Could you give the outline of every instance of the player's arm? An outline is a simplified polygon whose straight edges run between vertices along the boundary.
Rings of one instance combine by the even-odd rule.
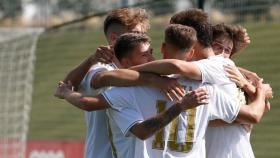
[[[83,96],[81,93],[73,91],[71,88],[72,87],[71,84],[66,84],[62,82],[60,82],[58,87],[57,90],[57,95],[61,98],[63,98],[68,102],[78,108],[87,111],[93,111],[98,110],[105,109],[110,107],[108,103],[102,95],[87,97],[88,96]]]
[[[255,94],[256,90],[255,86],[248,81],[238,70],[235,66],[225,65],[224,67],[228,74],[227,76],[228,76],[230,80],[234,82],[239,87],[251,97],[253,97]]]
[[[252,98],[250,104],[246,105],[240,105],[240,102],[236,99],[235,99],[230,96],[224,94],[223,91],[219,90],[219,88],[213,87],[215,88],[210,88],[209,90],[213,96],[213,102],[212,106],[215,108],[210,108],[210,120],[221,119],[227,122],[227,123],[231,123],[234,121],[244,124],[251,124],[258,123],[260,120],[264,112],[265,106],[265,98],[269,99],[272,95],[272,91],[271,87],[267,84],[262,84],[262,81],[259,81],[256,85],[258,87],[254,98]]]
[[[258,83],[256,91],[255,97],[250,104],[246,105],[242,105],[236,119],[237,122],[241,123],[245,123],[254,124],[260,122],[261,119],[265,111],[266,107],[266,101],[264,100],[272,98],[272,91],[271,87],[267,84]]]
[[[253,126],[253,124],[242,124],[237,121],[231,122],[233,123],[228,123],[222,120],[218,119],[217,120],[213,120],[209,122],[208,126],[210,127],[214,127],[227,126],[238,125],[242,125],[244,129],[248,132],[252,130]]]
[[[270,105],[268,101],[265,101],[265,103],[262,97],[261,98],[263,92],[259,92],[253,95],[254,98],[250,98],[254,101],[247,105],[241,105],[239,113],[236,120],[233,122],[231,124],[219,119],[209,121],[209,126],[213,127],[230,125],[239,124],[254,124],[259,122],[262,117],[263,113],[268,111],[270,107]],[[268,84],[264,84],[262,88],[267,90],[263,90],[261,91],[265,91],[265,100],[267,100],[272,97],[272,92],[271,88]]]
[[[144,140],[148,138],[164,127],[168,124],[182,112],[188,109],[194,108],[203,104],[207,104],[208,94],[204,89],[198,89],[194,91],[192,91],[189,93],[183,98],[181,102],[175,104],[165,111],[162,112],[153,117],[146,120],[140,123],[135,124],[135,125],[130,128],[130,132],[134,134],[137,137],[142,140]]]
[[[146,72],[150,72],[162,75],[177,74],[179,74],[186,77],[197,80],[201,80],[202,79],[202,75],[200,70],[198,66],[197,65],[193,63],[175,59],[161,59],[163,60],[158,60],[154,61],[144,64],[130,68],[131,69],[138,71]]]
[[[211,120],[208,125],[208,126],[212,127],[227,126],[235,125],[239,124],[240,126],[240,124],[244,125],[238,121],[236,121],[236,120],[231,123],[228,123],[220,119],[215,119],[217,120]]]
[[[74,88],[74,90],[77,90],[80,83],[90,68],[90,67],[98,62],[102,62],[106,63],[110,62],[113,57],[113,54],[111,49],[110,46],[99,46],[101,47],[97,48],[96,52],[88,57],[80,64],[68,73],[64,80],[65,83],[69,81],[71,82]]]
[[[244,77],[246,78],[250,81],[254,83],[261,79],[258,75],[257,73],[251,71],[244,68],[238,67],[238,69],[242,74],[242,75],[246,76]]]
[[[103,71],[96,74],[91,80],[91,86],[96,89],[104,87],[113,86],[123,87],[130,86],[139,86],[143,85],[150,86],[154,86],[156,81],[161,79],[160,78],[158,75],[156,75],[149,73],[140,73],[136,71],[125,69],[116,69],[118,70],[107,71]]]
[[[162,77],[158,75],[150,73],[134,71],[135,70],[123,69],[116,69],[118,70],[106,71],[102,71],[93,76],[91,80],[91,86],[96,89],[103,87],[112,86],[124,87],[129,86],[149,86],[153,87],[158,88],[164,92],[167,96],[170,99],[174,98],[178,100],[182,97],[184,96],[184,91],[182,87],[177,81],[177,80],[165,77]]]
[[[94,64],[96,63],[94,62],[92,62],[91,57],[89,57],[86,59],[80,64],[68,73],[64,80],[64,82],[68,82],[69,81],[73,84],[74,90],[77,90],[80,83],[88,71],[90,67]]]

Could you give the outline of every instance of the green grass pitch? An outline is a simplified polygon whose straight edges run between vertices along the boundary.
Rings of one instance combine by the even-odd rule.
[[[38,139],[43,140],[47,139],[56,140],[79,140],[85,138],[85,125],[83,112],[73,107],[62,100],[57,99],[52,96],[54,92],[58,81],[63,79],[67,72],[95,50],[97,46],[106,43],[102,29],[94,29],[96,30],[72,31],[62,31],[45,34],[41,36],[38,44],[36,56],[37,56],[34,87],[33,102],[29,134],[29,139]],[[280,90],[280,37],[280,23],[267,23],[269,24],[246,25],[248,31],[251,38],[251,45],[234,59],[239,66],[244,67],[256,72],[272,85],[274,92],[274,98],[271,102],[272,106],[271,111],[265,115],[261,123],[254,127],[251,138],[256,157],[261,158],[269,158],[280,157],[279,143],[280,141],[280,128],[279,124],[280,120],[279,94]],[[163,35],[163,27],[153,27],[150,32],[153,41],[152,44],[154,48],[156,57],[160,58],[159,50]]]

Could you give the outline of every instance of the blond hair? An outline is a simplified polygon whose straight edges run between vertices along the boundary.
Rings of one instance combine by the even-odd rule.
[[[148,13],[144,10],[146,9],[136,8],[119,8],[121,9],[116,9],[110,12],[107,16],[104,22],[104,33],[107,34],[108,29],[111,25],[116,24],[123,26],[127,29],[132,29],[139,24],[141,24],[141,26],[145,33],[150,27]]]

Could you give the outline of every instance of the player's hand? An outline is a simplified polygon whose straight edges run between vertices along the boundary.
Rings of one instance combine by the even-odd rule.
[[[247,80],[253,83],[254,83],[258,82],[261,78],[255,73],[245,69],[241,68],[239,68],[240,71],[244,76]]]
[[[266,100],[274,98],[273,97],[273,92],[271,87],[270,84],[264,84],[262,85],[265,90],[265,98]]]
[[[61,80],[58,84],[58,86],[54,95],[54,96],[58,98],[63,99],[65,98],[65,94],[70,91],[73,91],[73,87],[70,81],[69,80],[67,84],[62,81]]]
[[[238,34],[239,39],[238,37],[238,39],[234,41],[234,47],[233,52],[235,53],[240,51],[244,49],[249,45],[251,41],[250,42],[250,38],[246,29],[240,26],[238,28],[237,26]]]
[[[242,41],[243,45],[244,46],[246,46],[244,48],[249,45],[251,41],[250,42],[250,38],[248,34],[247,29],[243,28],[241,31],[243,36],[242,35],[243,39]]]
[[[266,112],[270,111],[271,107],[270,102],[266,100],[265,105],[265,112]]]
[[[242,88],[247,85],[249,84],[249,83],[245,77],[244,79],[244,76],[238,71],[237,67],[229,65],[224,65],[224,68],[227,73],[228,73],[227,76],[230,80],[234,82],[238,87]]]
[[[114,57],[114,53],[112,47],[110,46],[102,46],[98,47],[95,53],[90,56],[91,63],[94,64],[98,62],[107,63],[105,64],[110,63],[112,62]]]
[[[256,91],[257,89],[256,94],[256,96],[260,96],[265,100],[267,100],[273,98],[273,94],[271,86],[269,84],[265,84],[261,83],[263,82],[263,79],[262,79],[255,83],[256,85]]]
[[[189,109],[194,108],[203,104],[207,104],[208,102],[209,97],[208,93],[205,89],[201,88],[198,88],[198,89],[191,91],[188,92],[183,98],[180,102],[179,104],[182,110],[186,110]]]
[[[178,101],[182,99],[185,95],[185,91],[183,87],[178,83],[177,79],[165,77],[160,77],[160,79],[155,83],[158,85],[156,85],[161,91],[169,100],[173,101],[177,100]]]
[[[273,92],[271,87],[270,84],[265,84],[263,83],[263,79],[260,79],[259,81],[255,83],[256,85],[256,89],[257,87],[258,92],[256,92],[257,95],[261,95],[266,99],[264,100],[272,99],[273,97]]]

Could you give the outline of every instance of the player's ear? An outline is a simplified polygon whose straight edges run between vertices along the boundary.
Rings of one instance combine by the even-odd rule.
[[[115,43],[115,41],[116,41],[118,37],[117,33],[113,32],[112,31],[109,35],[109,38],[111,42],[109,43]]]
[[[126,68],[130,67],[130,63],[129,59],[125,58],[121,58],[123,59],[120,59],[120,64],[125,68]]]
[[[187,54],[186,52],[186,57],[187,61],[191,61],[193,59],[194,53],[194,48],[191,48],[189,52]]]

